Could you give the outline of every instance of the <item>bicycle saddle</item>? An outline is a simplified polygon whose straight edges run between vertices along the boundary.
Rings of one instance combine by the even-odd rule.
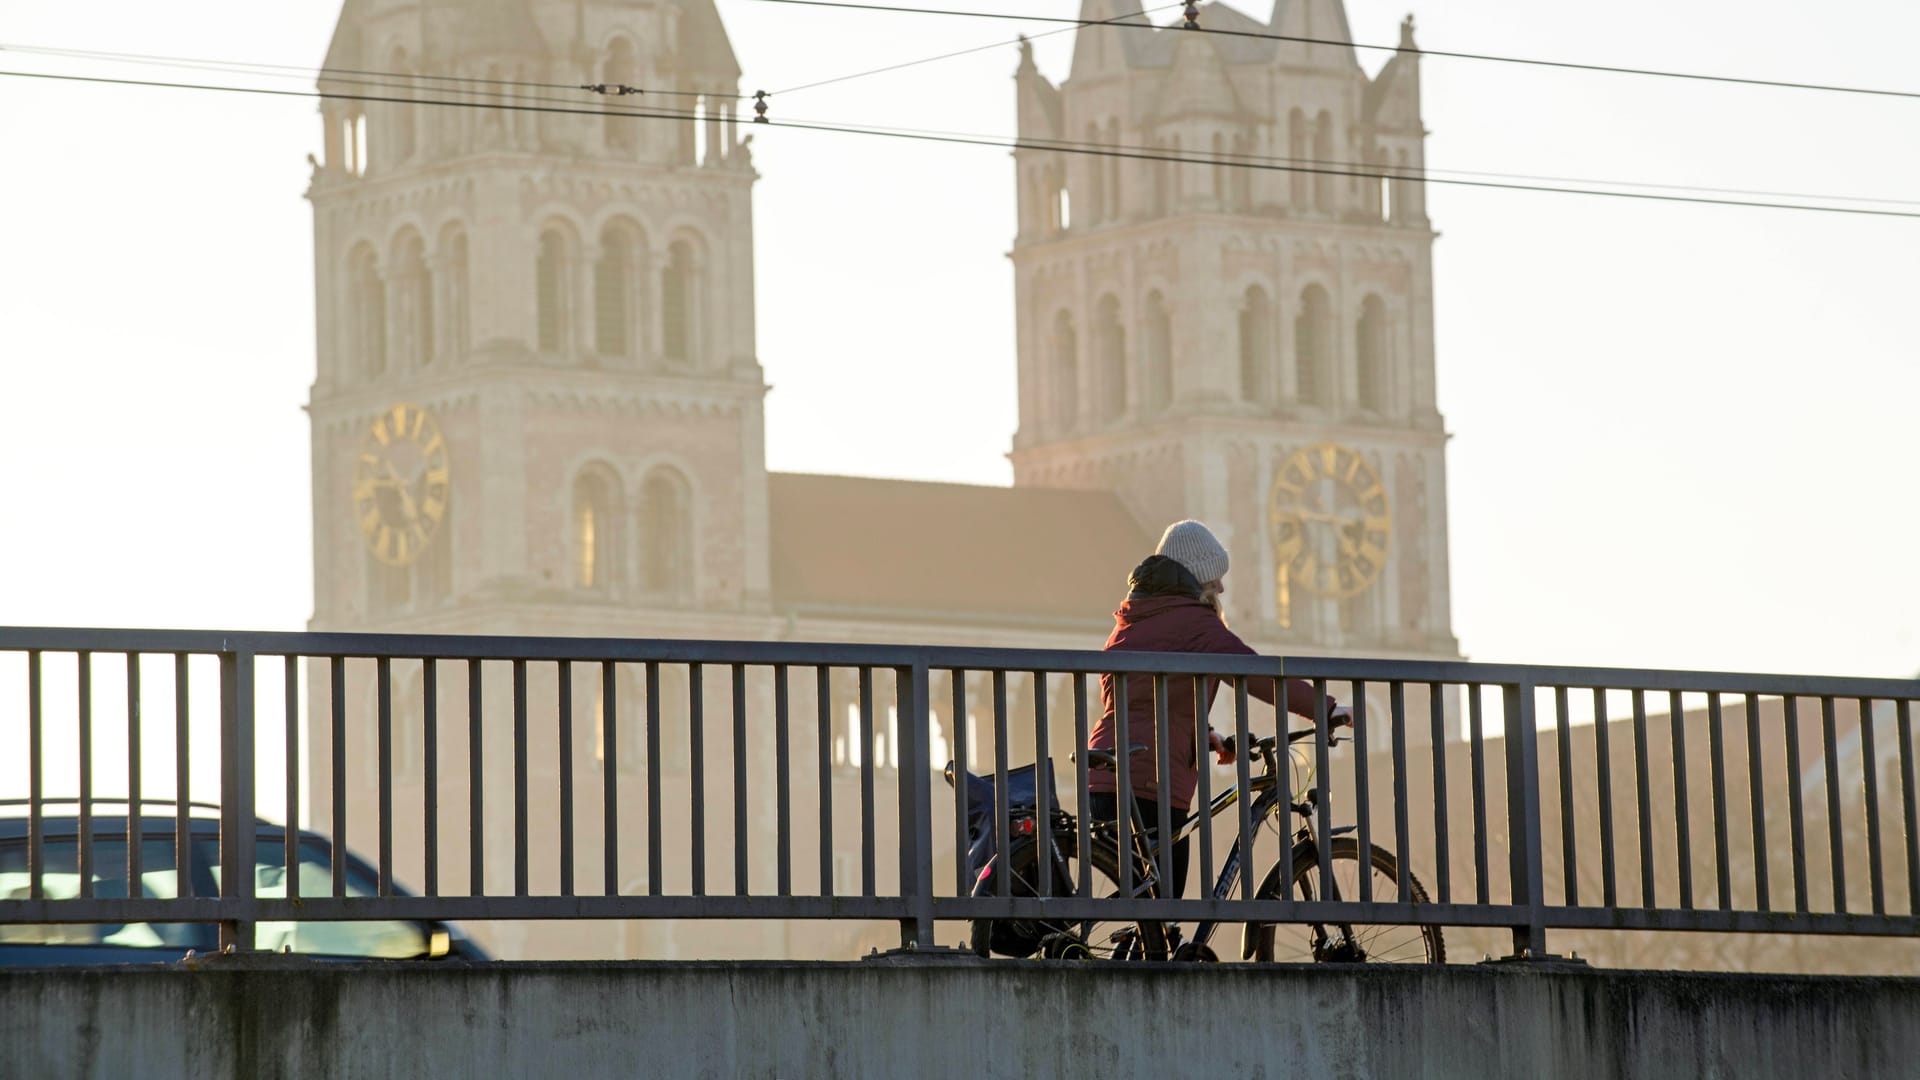
[[[1118,757],[1115,751],[1090,748],[1075,752],[1071,759],[1077,763],[1080,754],[1084,754],[1089,768],[1113,771],[1117,770]],[[1129,749],[1130,755],[1145,752],[1150,748],[1144,744],[1130,744]]]

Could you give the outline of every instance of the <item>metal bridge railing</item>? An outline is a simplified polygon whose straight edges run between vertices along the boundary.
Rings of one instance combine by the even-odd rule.
[[[731,919],[895,921],[904,946],[930,946],[936,922],[999,917],[1397,923],[1510,929],[1516,955],[1545,956],[1553,928],[1920,936],[1920,855],[1911,715],[1916,681],[1395,661],[746,642],[19,628],[0,628],[0,757],[26,756],[22,830],[0,833],[0,932],[12,924],[218,922],[223,945],[252,948],[256,923],[313,920]],[[1318,793],[1312,829],[1321,840],[1350,825],[1361,850],[1387,845],[1429,888],[1426,902],[1356,896],[1218,896],[1190,887],[1181,899],[1097,895],[1084,868],[1067,896],[1043,876],[1034,895],[975,891],[967,856],[968,791],[939,780],[948,757],[995,777],[1035,759],[1079,824],[1078,852],[1091,851],[1087,765],[1070,757],[1101,712],[1101,676],[1155,682],[1158,775],[1168,772],[1169,694],[1201,675],[1226,681],[1211,720],[1244,744],[1282,720],[1235,681],[1282,674],[1310,680],[1357,707],[1349,746],[1319,742],[1297,763]],[[268,834],[295,868],[303,829],[369,855],[378,884],[357,896],[341,857],[321,882],[290,872],[274,895],[259,895],[255,849]],[[169,895],[147,895],[148,829],[169,834],[173,867],[187,867],[194,794],[217,786],[218,884],[175,873]],[[1289,845],[1238,812],[1200,822],[1195,863],[1200,882],[1212,882],[1227,846],[1240,839],[1258,877]],[[77,836],[77,863],[54,889],[45,844],[60,827]],[[1197,806],[1228,784],[1248,803],[1243,765],[1230,778],[1202,768]],[[125,836],[125,865],[99,865],[92,850],[103,835]],[[135,810],[163,795],[170,828]],[[992,809],[1009,836],[1005,798]]]

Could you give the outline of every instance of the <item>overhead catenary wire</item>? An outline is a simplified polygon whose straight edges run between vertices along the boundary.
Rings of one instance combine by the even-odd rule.
[[[1025,140],[826,123],[787,119],[766,127],[905,139],[925,142],[1019,150],[1037,150],[1102,157],[1379,180],[1414,179],[1422,183],[1497,190],[1521,191],[1759,209],[1771,209],[1901,218],[1920,218],[1920,212],[1863,207],[1729,199],[1708,196],[1608,190],[1450,177],[1414,176],[1389,172],[1252,161],[1226,161],[1159,152],[1106,149]],[[460,108],[471,108],[601,117],[622,116],[682,121],[712,118],[698,113],[653,109],[595,109],[506,101],[466,101],[395,96],[126,79],[97,76],[0,70],[0,76],[110,85],[266,95],[279,97]]]
[[[1410,166],[1319,158],[1194,149],[1186,154],[1210,165],[1256,162],[1382,171],[1396,178],[1419,180],[1460,177],[1561,185],[1588,185],[1776,199],[1806,200],[1920,207],[1920,200],[1880,196],[1845,195],[1647,181]],[[445,76],[422,73],[359,71],[252,62],[158,56],[146,54],[0,44],[0,50],[238,74],[269,78],[305,78],[320,74],[326,82],[378,89],[413,90],[410,79],[452,81],[501,88],[551,89],[576,93],[565,97],[519,93],[511,94],[513,101],[579,106],[578,91],[592,88],[569,84]],[[1158,153],[1167,149],[1157,146],[1020,136],[1025,148],[1104,149]],[[1007,136],[868,123],[861,125],[878,131],[993,139]],[[779,92],[784,93],[958,55],[964,51],[869,71]],[[1016,45],[1020,38],[965,52]],[[623,108],[609,103],[602,111],[617,115]],[[732,100],[747,100],[747,95],[711,95]],[[1073,26],[1032,37],[1036,38],[1071,31]],[[1181,5],[1177,3],[1149,11],[1166,10]]]
[[[1095,26],[1195,33],[1390,52],[1404,51],[1398,46],[1337,39],[1202,26],[1191,29],[1163,27],[1148,22],[1128,20],[1142,13],[1130,13],[1128,17],[1105,20],[1085,20],[1067,17],[861,3],[844,0],[762,0],[758,2],[877,12],[948,16],[1061,24],[1078,27]],[[1772,88],[1920,99],[1920,91],[1900,90],[1750,77],[1435,49],[1421,48],[1406,50],[1422,57],[1436,57],[1550,68]]]

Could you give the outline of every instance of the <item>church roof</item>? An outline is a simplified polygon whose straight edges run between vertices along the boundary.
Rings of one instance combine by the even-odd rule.
[[[676,0],[683,13],[680,45],[693,64],[706,74],[717,75],[735,82],[743,74],[713,0]]]
[[[1102,628],[1124,595],[1128,573],[1156,543],[1112,493],[1058,489],[999,487],[823,475],[774,473],[769,476],[772,601],[778,610],[829,608],[899,618],[977,615],[1003,620],[1083,621]]]

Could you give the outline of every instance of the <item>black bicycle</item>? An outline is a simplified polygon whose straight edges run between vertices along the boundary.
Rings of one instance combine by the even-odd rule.
[[[1373,903],[1430,902],[1424,888],[1409,868],[1402,893],[1398,858],[1380,845],[1370,845],[1364,859],[1351,825],[1331,830],[1324,887],[1320,870],[1323,852],[1312,829],[1321,789],[1311,787],[1311,756],[1294,747],[1317,732],[1309,728],[1286,735],[1289,768],[1282,770],[1280,739],[1271,736],[1253,741],[1250,751],[1261,771],[1250,778],[1250,817],[1256,832],[1271,827],[1285,836],[1285,812],[1301,818],[1290,837],[1291,860],[1276,860],[1251,895],[1258,899],[1281,899],[1283,870],[1290,868],[1292,900],[1358,900],[1362,875],[1368,876]],[[1212,943],[1222,924],[1204,920],[1186,940],[1178,923],[1147,920],[1122,922],[997,919],[973,922],[971,944],[979,954],[1158,961],[1215,961],[1221,958]],[[1339,962],[1444,963],[1443,932],[1435,925],[1396,924],[1243,922],[1237,958],[1257,962]],[[987,835],[975,834],[976,896],[997,895],[999,872],[1012,873],[1011,894],[1036,896],[1043,856],[1053,877],[1051,894],[1064,897],[1077,891],[1072,865],[1079,830],[1071,814],[1051,806],[1041,829],[1028,767],[1010,772],[1013,842],[1001,848],[992,842],[990,823],[982,823]],[[1157,823],[1145,821],[1136,806],[1128,809],[1129,896],[1147,898],[1163,896],[1155,858]],[[1120,897],[1119,822],[1091,821],[1089,858],[1095,896]],[[1239,885],[1249,853],[1242,852],[1237,832],[1209,896],[1225,900]],[[1238,805],[1240,792],[1232,787],[1213,798],[1205,813],[1210,819]],[[1115,770],[1118,756],[1113,751],[1086,750],[1088,768]],[[1198,831],[1202,815],[1195,814],[1175,830],[1175,843]],[[992,782],[968,775],[968,780],[992,798]],[[1304,772],[1307,783],[1294,783],[1296,772]]]

